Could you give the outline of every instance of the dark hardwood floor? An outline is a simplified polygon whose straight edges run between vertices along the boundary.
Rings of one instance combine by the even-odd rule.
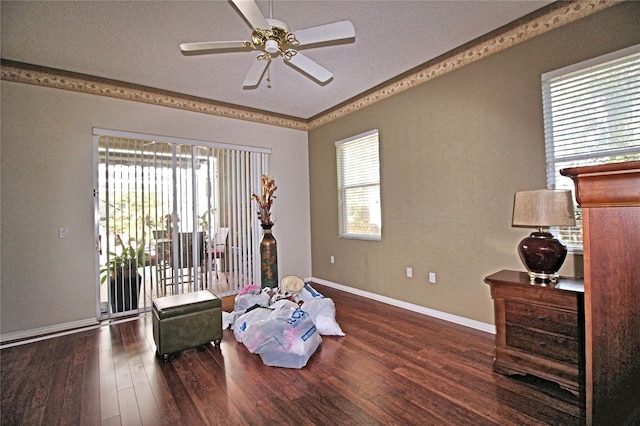
[[[77,333],[0,350],[1,374],[1,425],[22,425],[214,424],[235,425],[291,424],[506,425],[572,425],[581,423],[579,406],[573,395],[548,382],[505,377],[492,372],[494,336],[319,285],[313,287],[335,301],[338,320],[346,337],[326,336],[306,367],[299,370],[264,366],[258,355],[251,354],[225,329],[221,348],[192,349],[184,351],[171,362],[163,364],[155,355],[150,316]]]

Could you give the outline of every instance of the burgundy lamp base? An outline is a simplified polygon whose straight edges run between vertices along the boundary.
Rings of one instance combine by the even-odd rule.
[[[558,272],[566,257],[567,253],[567,249],[559,240],[555,239],[551,233],[538,231],[532,233],[521,241],[518,247],[519,254],[521,259],[527,268],[532,282],[556,282],[559,276]]]

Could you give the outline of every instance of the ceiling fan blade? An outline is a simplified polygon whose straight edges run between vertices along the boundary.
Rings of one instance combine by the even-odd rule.
[[[285,62],[287,62],[321,83],[324,83],[330,80],[334,76],[331,72],[314,61],[305,56],[299,52],[298,52]]]
[[[208,42],[186,43],[180,43],[180,49],[184,52],[189,52],[205,50],[232,49],[242,48],[246,47],[245,41],[219,41],[215,42]]]
[[[355,37],[355,30],[353,24],[348,20],[336,22],[299,30],[293,32],[300,44],[301,45],[306,45],[318,43],[351,38]]]
[[[250,24],[253,28],[264,29],[270,29],[270,26],[267,21],[265,17],[257,5],[254,0],[231,0],[237,8]]]
[[[244,80],[243,84],[243,88],[253,88],[258,86],[265,71],[271,60],[264,60],[256,59],[252,64]]]

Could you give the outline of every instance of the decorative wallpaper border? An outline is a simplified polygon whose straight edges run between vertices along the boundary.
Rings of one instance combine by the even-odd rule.
[[[267,112],[247,109],[240,107],[174,93],[165,92],[160,90],[132,85],[126,83],[97,78],[85,75],[71,73],[53,69],[2,60],[1,78],[8,81],[35,85],[127,100],[212,115],[237,119],[301,130],[309,130],[306,120],[278,116]]]
[[[2,60],[1,76],[2,80],[116,98],[247,121],[305,131],[311,130],[409,89],[508,48],[622,2],[621,0],[577,0],[543,14],[494,36],[455,53],[438,62],[429,64],[418,70],[353,99],[310,120],[299,119],[241,107],[140,86],[47,68]]]

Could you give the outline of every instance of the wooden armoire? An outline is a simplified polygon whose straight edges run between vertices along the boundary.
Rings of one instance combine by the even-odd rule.
[[[570,177],[574,181],[576,198],[583,214],[584,264],[585,362],[585,412],[587,425],[633,425],[640,421],[640,161],[563,169],[560,174]]]

